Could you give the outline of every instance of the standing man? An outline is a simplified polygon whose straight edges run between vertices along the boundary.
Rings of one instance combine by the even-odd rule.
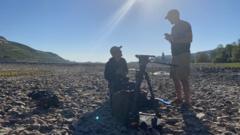
[[[183,100],[182,93],[184,93],[184,97],[186,105],[191,105],[191,92],[189,86],[190,65],[191,54],[190,53],[190,47],[192,40],[192,32],[191,25],[187,22],[180,19],[180,14],[178,10],[174,9],[170,10],[165,18],[166,19],[173,25],[171,32],[171,34],[165,34],[165,39],[169,41],[171,43],[172,59],[172,64],[176,65],[177,66],[171,68],[171,70],[170,77],[173,79],[176,91],[176,97],[177,95],[176,103],[182,103]]]

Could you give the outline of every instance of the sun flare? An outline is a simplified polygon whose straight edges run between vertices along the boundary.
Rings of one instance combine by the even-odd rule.
[[[132,8],[135,6],[140,8],[142,12],[141,13],[148,16],[151,16],[152,12],[154,12],[154,9],[158,8],[159,6],[163,1],[164,0],[126,0],[125,3],[122,4],[110,18],[108,22],[105,26],[103,30],[105,31],[103,33],[97,41],[98,43],[96,44],[100,44],[106,40],[118,26],[122,20],[124,20],[126,16],[130,11],[131,13]]]
[[[110,34],[118,25],[126,16],[130,11],[134,5],[139,6],[141,6],[142,10],[148,14],[150,14],[151,10],[153,10],[158,7],[159,7],[159,6],[162,2],[162,0],[127,0],[116,12],[113,16],[109,22],[107,26],[109,30],[108,29],[108,34]]]

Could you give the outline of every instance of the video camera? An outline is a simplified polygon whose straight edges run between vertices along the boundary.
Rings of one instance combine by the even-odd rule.
[[[158,61],[156,56],[152,55],[135,55],[139,60],[139,66],[142,67],[140,66],[145,66],[149,63],[153,63],[158,64],[165,65],[173,67],[176,67],[178,65],[173,64],[160,62]]]
[[[152,61],[156,58],[154,55],[135,55],[139,60],[139,66],[141,71],[142,68],[145,69],[147,64]]]
[[[151,58],[152,59],[157,57],[153,55],[135,55],[139,60],[139,62],[150,62]]]

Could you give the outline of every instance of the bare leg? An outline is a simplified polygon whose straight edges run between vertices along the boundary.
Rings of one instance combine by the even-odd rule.
[[[189,87],[189,83],[188,79],[183,79],[181,80],[183,87],[185,102],[190,105],[191,105],[191,92]]]
[[[180,80],[176,79],[173,79],[175,87],[177,99],[179,102],[182,102],[182,92],[181,87]]]

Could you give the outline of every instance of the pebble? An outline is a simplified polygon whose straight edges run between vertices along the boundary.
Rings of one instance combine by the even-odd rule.
[[[200,119],[203,119],[205,116],[205,114],[203,113],[197,113],[197,117]]]

